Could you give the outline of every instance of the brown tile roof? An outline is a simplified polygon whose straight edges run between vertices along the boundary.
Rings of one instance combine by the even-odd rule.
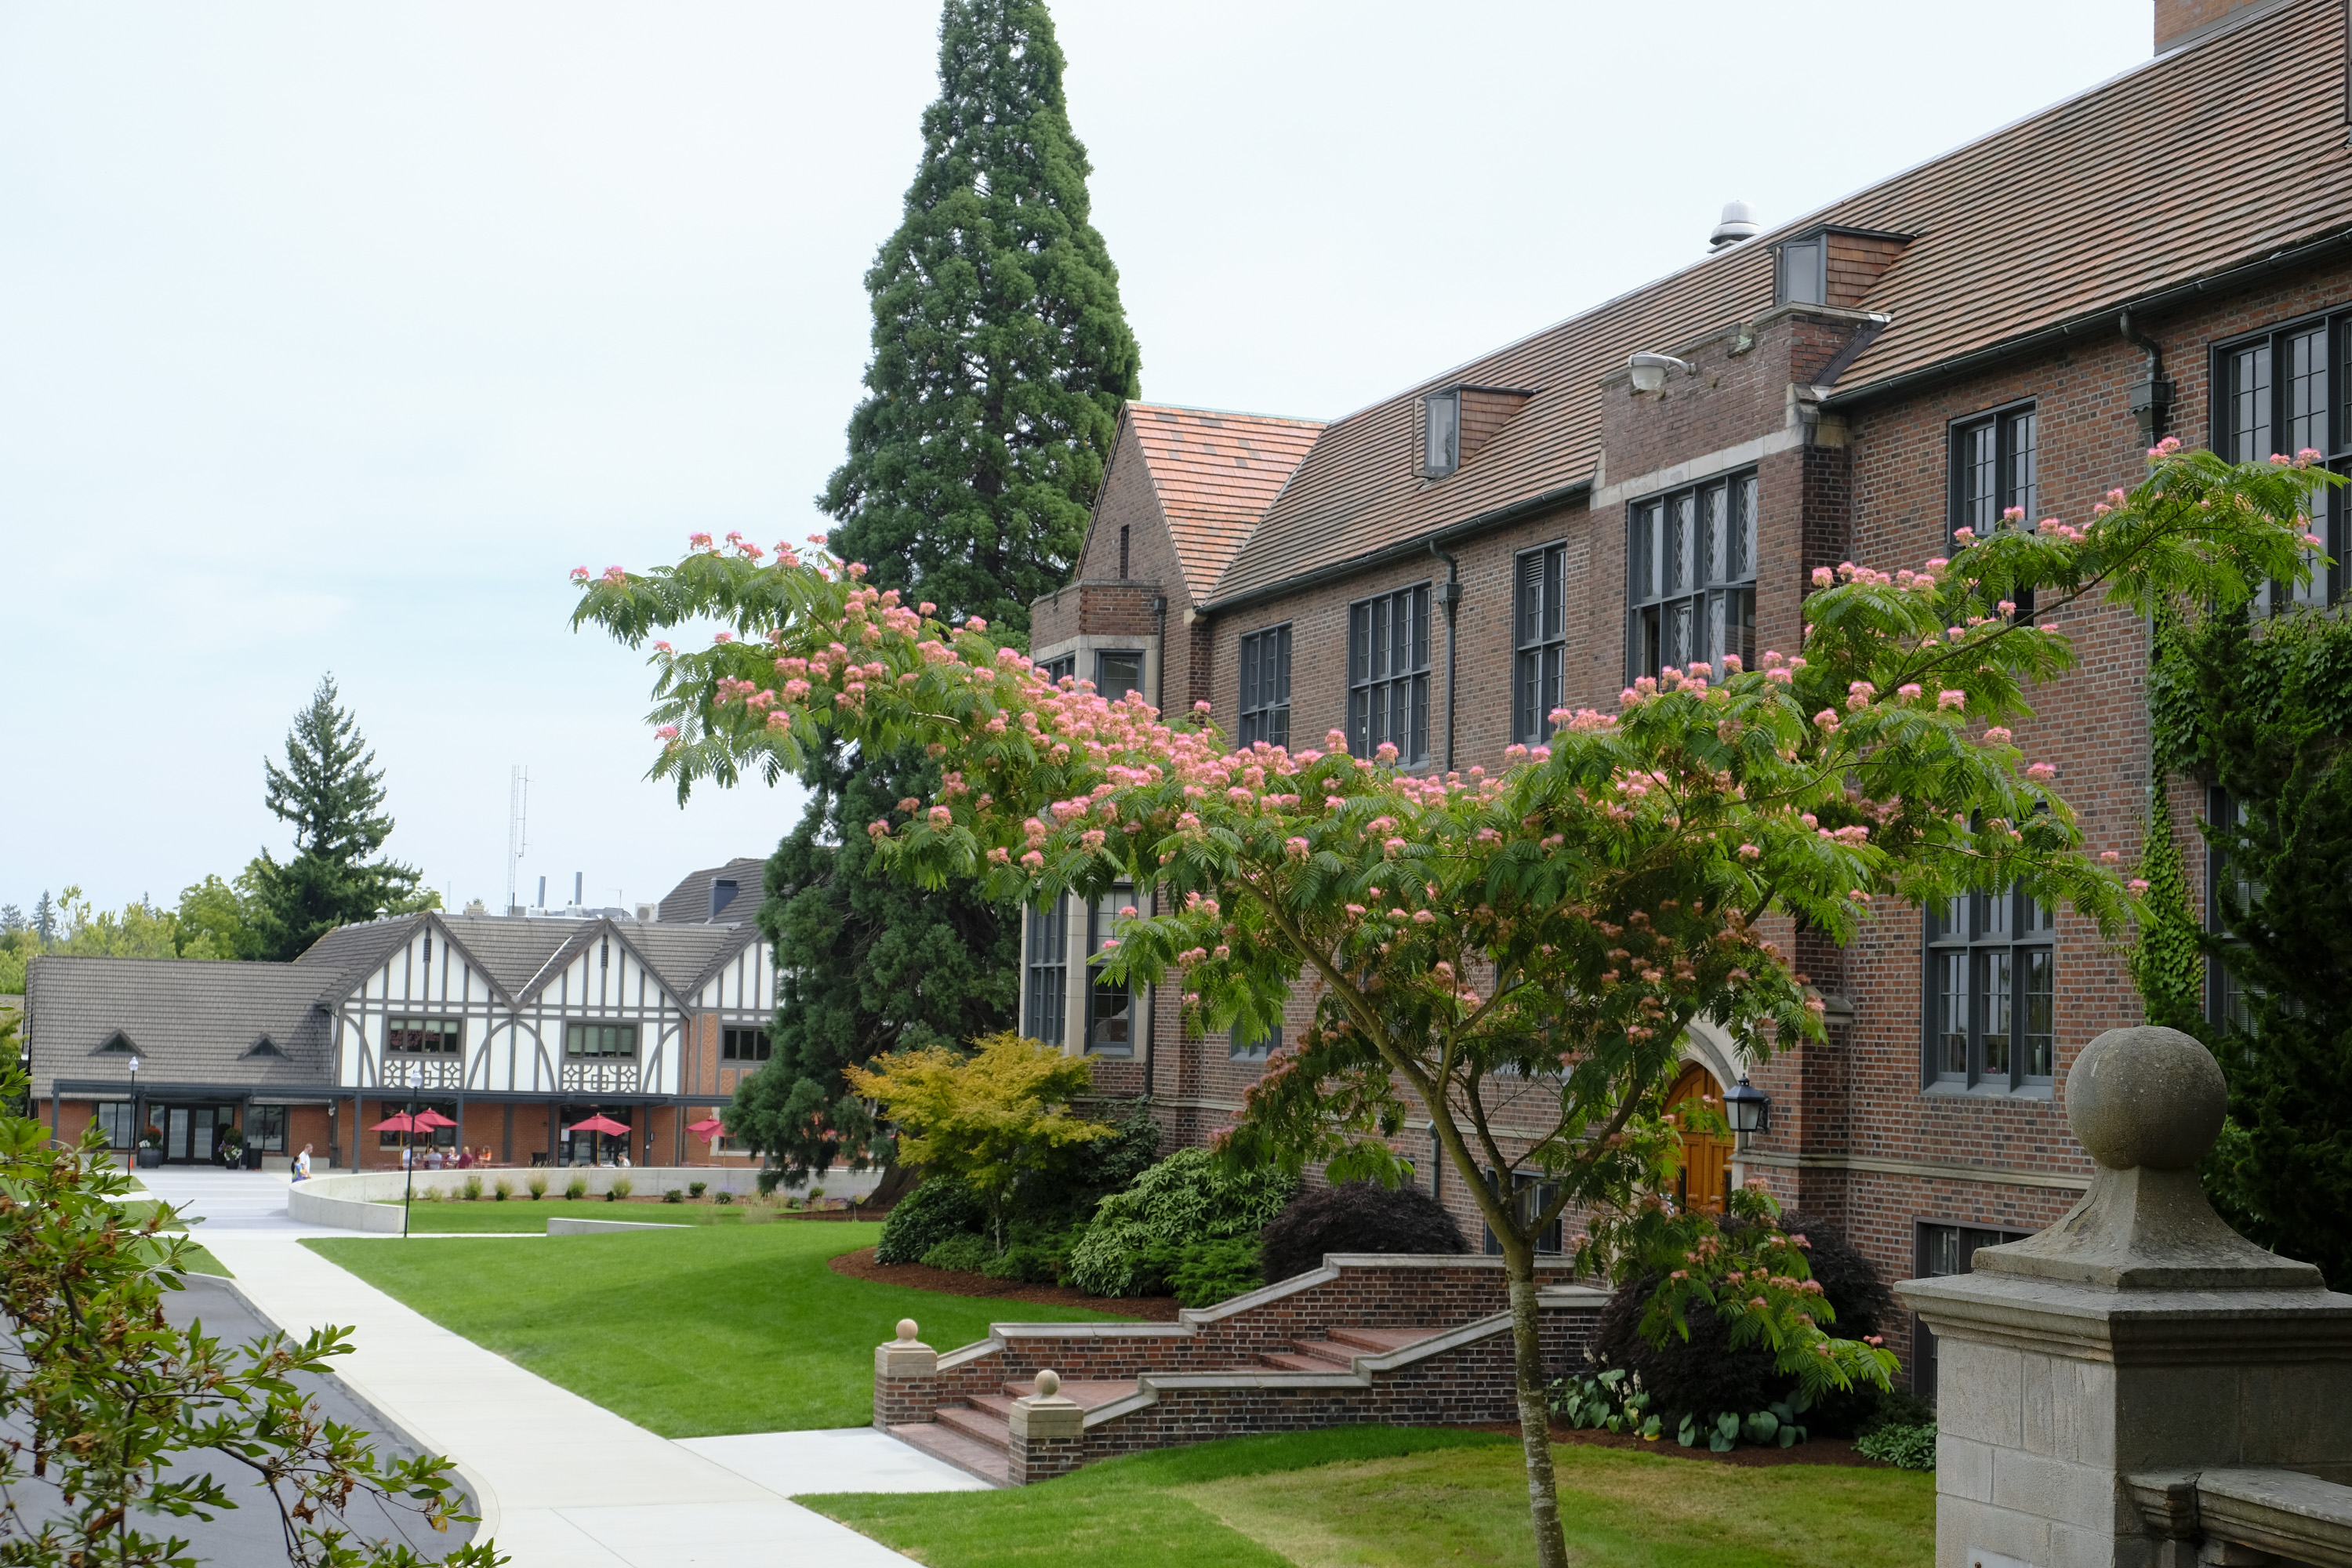
[[[1842,395],[2061,325],[2352,225],[2352,157],[2344,145],[2345,34],[2336,0],[2296,1],[2134,70],[1816,212],[1423,383],[1329,425],[1216,584],[1213,600],[1248,594],[1590,481],[1598,454],[1601,379],[1639,350],[1666,350],[1767,310],[1771,299],[1769,241],[1832,224],[1916,236],[1861,302],[1895,319],[1838,380]],[[1421,394],[1456,384],[1522,388],[1538,395],[1454,475],[1433,482],[1415,476]]]
[[[1196,599],[1206,595],[1326,426],[1321,421],[1129,402],[1124,414],[1138,441],[1173,539],[1189,590]]]

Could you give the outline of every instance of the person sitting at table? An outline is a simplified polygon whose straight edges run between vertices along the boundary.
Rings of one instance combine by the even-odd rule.
[[[457,1168],[461,1170],[471,1169],[475,1162],[470,1146],[461,1148],[457,1158]]]

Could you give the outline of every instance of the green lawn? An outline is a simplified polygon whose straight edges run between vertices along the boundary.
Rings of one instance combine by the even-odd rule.
[[[784,1222],[708,1225],[674,1234],[643,1232],[523,1239],[307,1239],[302,1243],[454,1331],[659,1434],[673,1437],[867,1425],[871,1419],[872,1351],[905,1316],[919,1320],[926,1342],[944,1351],[984,1337],[990,1321],[1116,1321],[1099,1313],[908,1289],[845,1278],[826,1268],[827,1258],[875,1244],[879,1224]],[[625,1205],[524,1205],[514,1219],[543,1222],[549,1212],[606,1214]],[[475,1211],[516,1210],[515,1204],[420,1205],[415,1216],[478,1218]]]
[[[1532,1561],[1522,1453],[1513,1436],[1443,1430],[1349,1428],[1292,1436],[1238,1438],[1111,1461],[1044,1485],[995,1492],[829,1495],[799,1500],[933,1568],[1040,1568],[1081,1560],[1097,1568],[1413,1568],[1440,1563],[1519,1565]],[[1555,1447],[1568,1546],[1577,1562],[1610,1568],[1926,1568],[1934,1561],[1933,1475],[1828,1467],[1738,1468],[1664,1455],[1567,1445]]]

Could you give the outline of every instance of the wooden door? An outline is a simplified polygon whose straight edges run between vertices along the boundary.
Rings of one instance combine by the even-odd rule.
[[[1681,1137],[1683,1165],[1676,1178],[1676,1202],[1681,1208],[1724,1212],[1729,1186],[1732,1139],[1727,1135],[1685,1131]],[[1668,1096],[1668,1110],[1674,1113],[1687,1105],[1696,1110],[1702,1097],[1713,1098],[1715,1103],[1709,1108],[1721,1117],[1721,1093],[1712,1075],[1701,1067],[1690,1064],[1676,1080]]]

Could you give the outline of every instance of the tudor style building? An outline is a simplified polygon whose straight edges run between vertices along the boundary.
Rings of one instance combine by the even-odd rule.
[[[1136,685],[1169,711],[1205,700],[1228,737],[1284,742],[1341,729],[1360,753],[1391,740],[1413,767],[1496,767],[1507,744],[1540,741],[1556,706],[1612,708],[1624,683],[1665,665],[1795,647],[1811,570],[1851,559],[1889,570],[1948,552],[1953,530],[1992,526],[2006,509],[2080,518],[2108,488],[2137,482],[2148,444],[2168,432],[2242,460],[2310,446],[2352,465],[2352,149],[2347,149],[2347,16],[2339,0],[2157,0],[2155,58],[2131,71],[1792,223],[1761,233],[1736,208],[1693,265],[1330,424],[1134,404],[1127,409],[1076,578],[1034,607],[1035,657],[1112,692]],[[2088,921],[2004,895],[1930,910],[1882,906],[1849,947],[1793,937],[1828,1009],[1828,1040],[1755,1064],[1709,1026],[1692,1030],[1683,1094],[1721,1089],[1747,1068],[1773,1099],[1770,1128],[1738,1149],[1694,1149],[1687,1196],[1711,1203],[1727,1181],[1763,1178],[1787,1204],[1843,1222],[1889,1279],[1966,1269],[1974,1247],[2047,1226],[2077,1200],[2092,1173],[2062,1116],[2066,1067],[2094,1035],[2139,1016],[2129,978]],[[1130,997],[1087,974],[1122,893],[1098,907],[1034,911],[1024,931],[1024,1029],[1093,1055],[1106,1092],[1152,1094],[1175,1141],[1200,1142],[1232,1116],[1269,1041],[1182,1039],[1173,995]],[[2148,628],[2121,610],[2079,606],[2065,616],[2080,668],[2042,692],[2019,744],[2052,764],[2093,846],[2135,855],[2152,806],[2168,803],[2186,852],[2201,858],[2195,782],[2152,779],[2144,689]],[[1916,1383],[1932,1390],[1932,1346],[1905,1342]],[[2338,559],[2352,542],[2333,513],[2315,521]],[[2310,596],[2331,601],[2347,586],[2341,565]]]
[[[401,1136],[366,1131],[415,1095],[451,1121],[437,1136],[515,1164],[564,1163],[599,1152],[564,1128],[599,1112],[631,1128],[625,1144],[637,1163],[689,1164],[719,1157],[685,1128],[730,1098],[736,1079],[765,1059],[777,993],[773,950],[751,923],[761,862],[744,859],[691,875],[659,906],[663,919],[639,921],[597,913],[495,917],[432,911],[336,928],[290,963],[257,963],[49,956],[36,959],[27,976],[26,1034],[35,1110],[61,1140],[77,1140],[93,1121],[127,1150],[147,1126],[158,1130],[167,1161],[210,1160],[221,1132],[234,1126],[268,1156],[314,1146],[314,1163],[358,1168],[396,1161]]]

